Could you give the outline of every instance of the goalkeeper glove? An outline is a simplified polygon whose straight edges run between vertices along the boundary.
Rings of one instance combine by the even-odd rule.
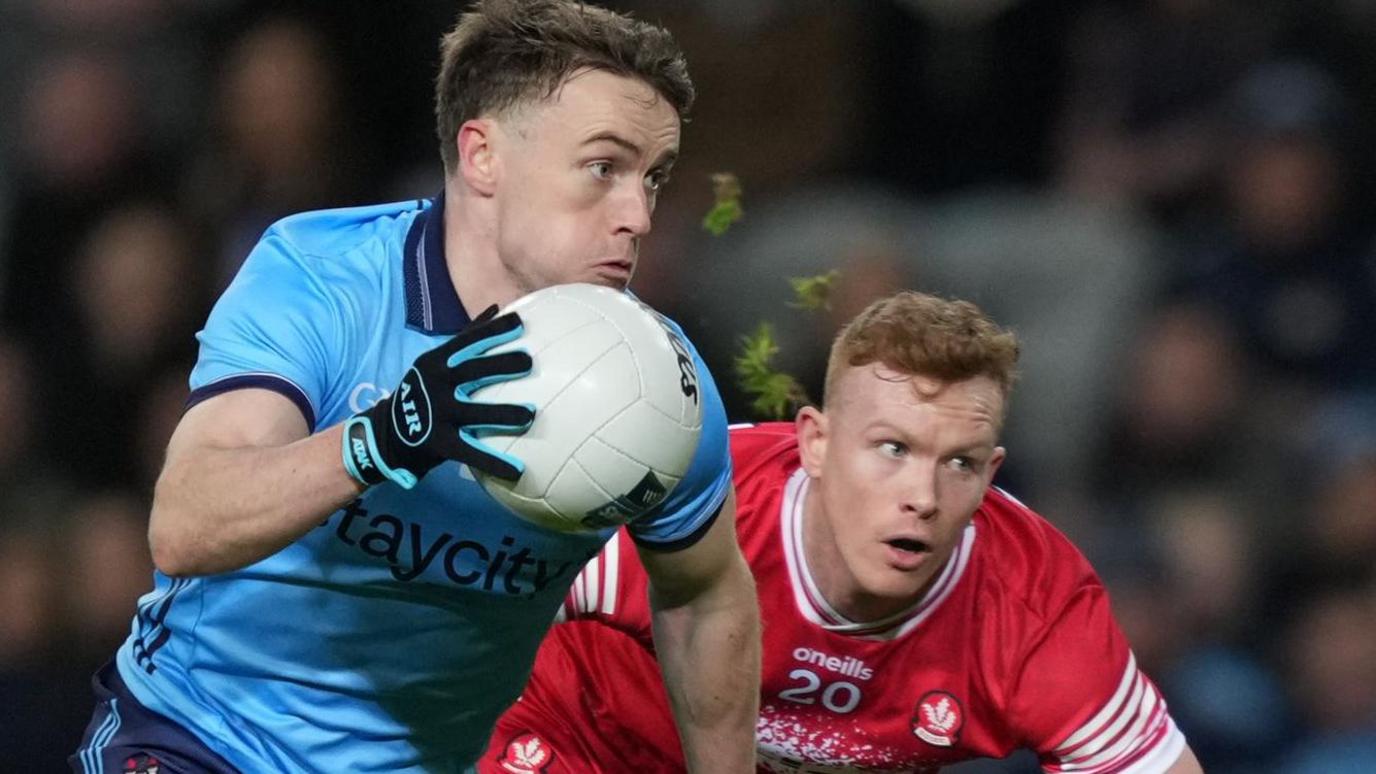
[[[535,407],[527,405],[482,403],[469,399],[471,393],[491,383],[518,378],[531,372],[532,364],[529,354],[521,350],[485,356],[486,351],[521,336],[523,324],[516,312],[497,316],[494,304],[455,337],[419,356],[391,395],[345,421],[342,452],[345,469],[356,480],[370,486],[389,480],[409,490],[430,470],[445,460],[454,460],[487,474],[511,480],[519,479],[524,467],[520,460],[487,447],[477,438],[484,433],[522,433],[532,424]]]

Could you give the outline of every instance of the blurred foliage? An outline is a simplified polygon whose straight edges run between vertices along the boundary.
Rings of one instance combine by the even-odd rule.
[[[790,302],[790,306],[810,311],[817,311],[830,308],[831,294],[835,281],[840,275],[840,270],[832,270],[824,274],[808,277],[794,277],[789,280],[795,295],[795,300]]]
[[[735,223],[743,217],[744,213],[741,203],[742,189],[738,179],[733,173],[716,173],[711,176],[714,190],[714,204],[703,220],[703,227],[715,236],[721,236]]]
[[[756,416],[762,419],[776,420],[789,418],[799,407],[811,403],[807,393],[793,375],[773,369],[772,362],[779,350],[772,324],[762,321],[754,332],[741,338],[741,349],[735,359],[734,366],[741,388],[753,397],[751,405]]]

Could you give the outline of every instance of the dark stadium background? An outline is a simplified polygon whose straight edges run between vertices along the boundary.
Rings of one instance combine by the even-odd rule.
[[[1100,570],[1135,649],[1209,772],[1368,772],[1376,757],[1376,260],[1372,213],[1376,202],[1376,2],[1253,0],[629,0],[607,3],[668,25],[687,51],[700,94],[674,182],[663,200],[634,290],[683,323],[713,366],[734,418],[749,418],[749,400],[734,386],[730,360],[741,335],[768,319],[779,333],[780,361],[816,393],[825,345],[837,322],[893,288],[912,287],[972,298],[1024,336],[1025,361],[1006,440],[1011,453],[1000,482],[1071,535]],[[248,248],[274,218],[305,209],[428,196],[441,187],[429,102],[438,39],[459,6],[441,0],[278,2],[231,0],[0,1],[0,770],[60,771],[92,708],[87,679],[126,634],[135,598],[149,587],[145,505],[195,357],[193,334]],[[718,238],[700,228],[712,200],[711,173],[733,171],[744,185],[745,219]],[[791,308],[788,277],[840,270],[829,313]],[[1020,757],[969,771],[1027,771],[1036,765]]]

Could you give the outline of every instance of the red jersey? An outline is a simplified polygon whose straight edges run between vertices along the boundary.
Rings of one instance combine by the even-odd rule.
[[[1006,493],[991,487],[952,555],[925,595],[910,608],[879,622],[853,622],[832,608],[819,593],[802,550],[802,506],[810,480],[802,470],[791,423],[733,428],[731,440],[737,493],[739,542],[757,581],[763,625],[761,712],[757,728],[760,768],[772,772],[922,772],[974,757],[1003,757],[1021,747],[1035,750],[1047,772],[1155,772],[1167,769],[1186,745],[1155,686],[1139,669],[1111,613],[1105,589],[1083,556],[1058,530]],[[629,744],[643,750],[660,734],[658,764],[640,763],[638,770],[671,770],[682,765],[662,688],[644,688],[660,679],[648,655],[651,641],[647,578],[624,531],[576,579],[561,615],[570,619],[595,619],[620,631],[599,636],[608,626],[558,626],[545,644],[524,698],[500,727],[487,760],[498,760],[514,732],[544,730],[522,714],[544,708],[545,721],[569,724],[566,734],[580,745],[585,769]],[[619,715],[634,719],[626,734],[613,730]],[[592,710],[557,705],[594,702]]]

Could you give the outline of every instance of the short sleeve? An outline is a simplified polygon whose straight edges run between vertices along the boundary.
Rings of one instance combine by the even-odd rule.
[[[1092,774],[1160,772],[1183,752],[1184,738],[1176,727],[1157,688],[1140,669],[1110,611],[1108,597],[1102,585],[1095,583],[1078,588],[1022,663],[1010,706],[1010,717],[1016,733],[1038,754],[1044,771],[1074,771]]]
[[[200,345],[198,360],[191,374],[188,407],[223,392],[250,386],[275,390],[293,401],[301,410],[313,432],[329,383],[330,368],[340,360],[334,354],[340,329],[338,317],[326,287],[312,271],[308,259],[300,255],[280,234],[270,230],[251,252],[235,278],[213,308],[204,328],[196,335]]]
[[[650,514],[627,525],[631,535],[638,545],[657,551],[675,551],[691,546],[705,533],[720,511],[730,487],[732,470],[725,410],[711,373],[694,347],[693,355],[699,374],[699,391],[702,402],[702,428],[697,448],[685,478],[671,491],[665,501]]]

